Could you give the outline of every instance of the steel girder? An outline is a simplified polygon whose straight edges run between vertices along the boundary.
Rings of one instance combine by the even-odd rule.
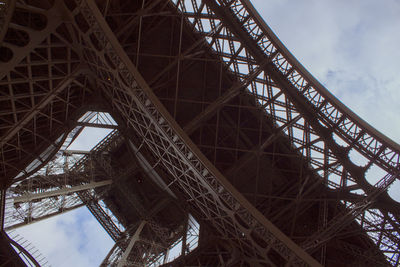
[[[16,176],[21,179],[27,177],[39,169],[49,161],[60,148],[63,143],[67,133],[73,129],[73,123],[82,112],[81,108],[88,98],[91,91],[86,87],[87,80],[84,75],[84,68],[80,65],[79,56],[72,48],[68,37],[64,33],[68,27],[60,14],[60,6],[61,2],[43,1],[39,4],[35,3],[27,4],[23,1],[2,1],[1,9],[2,15],[0,29],[1,45],[0,70],[0,105],[2,109],[0,113],[0,153],[1,157],[0,170],[3,187],[11,184]],[[31,162],[34,157],[36,162]]]
[[[376,189],[366,181],[366,171],[378,168],[385,171],[390,179],[397,175],[399,160],[399,147],[360,119],[344,106],[309,74],[291,55],[262,20],[248,1],[194,1],[171,1],[176,7],[185,23],[190,23],[194,32],[201,34],[227,67],[238,79],[239,83],[256,97],[259,105],[281,130],[285,131],[294,148],[307,159],[310,165],[320,176],[322,182],[342,197],[340,202],[347,206],[369,200]],[[225,237],[232,238],[244,253],[257,248],[260,255],[271,247],[286,260],[294,264],[292,248],[297,253],[290,241],[281,243],[270,231],[277,233],[264,217],[236,191],[197,149],[154,96],[117,41],[93,2],[88,2],[90,8],[83,2],[77,1],[79,8],[72,10],[72,16],[83,16],[84,20],[74,19],[75,31],[85,24],[89,27],[73,39],[74,46],[81,46],[80,55],[85,57],[104,95],[111,99],[111,105],[125,120],[129,129],[133,129],[159,160],[153,163],[164,167],[174,178],[172,187],[185,194],[189,199]],[[392,264],[397,264],[399,260],[398,244],[399,230],[399,207],[385,192],[375,195],[370,207],[355,216],[357,221],[386,255]],[[329,198],[322,199],[319,217],[321,234],[335,221],[328,221],[326,202]],[[197,119],[198,123],[206,119],[208,112],[214,113],[227,103],[228,94]],[[247,151],[241,162],[252,160],[255,149],[265,154],[260,147]],[[252,239],[254,235],[261,236],[270,244],[266,249],[260,249],[261,241]],[[11,105],[19,98],[4,94],[4,101],[10,101]],[[13,121],[17,130],[27,130],[18,126],[20,119]],[[137,16],[133,23],[140,25],[142,16]],[[44,40],[49,32],[41,32],[42,37],[34,40]],[[43,109],[38,114],[52,119]],[[15,65],[8,64],[12,69],[19,64],[19,59],[15,59]],[[300,253],[300,257],[309,261],[307,254]],[[300,199],[295,199],[288,207],[294,206]],[[57,8],[63,8],[60,0],[56,2]],[[170,66],[180,64],[178,57]],[[16,166],[3,160],[4,166]],[[363,162],[365,166],[359,167],[355,162]],[[11,78],[3,82],[9,87]],[[71,41],[65,41],[66,46],[71,47]],[[36,156],[29,150],[25,155]],[[10,128],[15,138],[18,133]],[[40,46],[40,42],[30,47]],[[88,90],[83,85],[80,90]],[[354,192],[353,197],[347,192]],[[28,58],[28,63],[23,64],[32,65]],[[56,36],[61,37],[65,32]],[[13,149],[18,152],[14,144]]]
[[[20,253],[24,254],[25,257],[29,258],[29,257],[33,259],[32,263],[37,263],[37,262],[34,257],[15,241],[8,236],[4,231],[0,231],[0,263],[5,266],[25,267],[26,265],[20,256],[16,251],[11,245],[12,244],[19,249]],[[38,263],[36,266],[40,266]]]
[[[122,48],[107,24],[94,2],[77,1],[78,8],[71,12],[75,15],[82,15],[86,21],[86,27],[78,26],[81,30],[83,53],[87,63],[98,79],[98,86],[102,88],[105,95],[112,100],[112,105],[124,119],[128,127],[134,129],[154,155],[164,167],[175,179],[174,186],[185,193],[186,199],[198,208],[212,225],[224,236],[234,240],[244,254],[263,258],[266,262],[273,264],[266,255],[268,250],[272,249],[288,262],[300,265],[318,265],[318,263],[270,222],[242,196],[200,152],[172,118],[152,92]]]
[[[247,0],[224,1],[226,0],[206,1],[174,1],[179,11],[183,13],[195,30],[202,34],[234,74],[242,80],[255,69],[263,67],[264,73],[252,81],[248,89],[258,99],[259,103],[273,119],[276,124],[280,126],[300,116],[297,122],[288,127],[287,135],[295,148],[306,157],[310,164],[318,173],[325,184],[339,192],[344,191],[353,191],[369,200],[369,195],[373,195],[372,206],[354,216],[369,234],[376,244],[386,255],[391,264],[397,264],[399,260],[399,250],[396,244],[399,237],[398,226],[395,218],[399,219],[399,204],[390,198],[386,191],[376,194],[372,194],[378,189],[378,183],[374,186],[369,184],[366,179],[366,174],[369,169],[376,176],[375,181],[380,180],[378,169],[384,170],[388,174],[382,176],[392,182],[399,176],[400,146],[382,135],[342,104],[305,70],[303,66],[296,60],[272,32]],[[379,226],[377,231],[369,231],[371,224]],[[371,207],[378,202],[387,203],[382,207]],[[334,222],[330,220],[325,227]],[[343,201],[349,205],[353,202]]]
[[[336,108],[336,99],[331,103],[326,97],[322,97],[313,84],[301,76],[300,72],[285,59],[284,55],[258,26],[253,17],[246,8],[240,1],[222,2],[205,1],[200,4],[201,9],[197,8],[196,1],[177,2],[177,7],[193,24],[195,29],[204,35],[214,49],[228,65],[238,78],[244,80],[251,76],[252,84],[248,88],[259,99],[259,103],[273,118],[278,126],[287,126],[288,135],[294,146],[309,160],[311,164],[323,178],[325,183],[339,192],[350,185],[366,197],[376,189],[365,181],[365,171],[374,164],[389,172],[388,178],[398,174],[395,170],[399,160],[395,145],[386,139],[372,138],[368,127],[361,131],[359,127],[367,125],[360,120],[357,126],[352,127],[347,118],[352,116],[352,112],[342,116],[340,111],[343,107]],[[105,22],[101,29],[94,29],[92,33],[98,38],[93,46],[100,47],[87,49],[86,55],[92,64],[92,69],[98,77],[102,77],[103,85],[114,99],[112,104],[130,122],[135,117],[136,130],[141,136],[148,138],[153,134],[152,127],[161,125],[167,121],[172,124],[172,120],[156,113],[163,108],[157,106],[156,110],[150,105],[157,100],[150,100],[138,89],[136,97],[141,100],[136,110],[132,111],[132,103],[138,104],[131,95],[115,88],[132,85],[142,87],[133,66],[118,69],[119,74],[115,74],[117,66],[121,66],[121,59],[129,66],[129,61],[116,39],[112,40],[112,33],[102,34],[106,26]],[[386,192],[382,192],[373,199],[392,204],[381,209],[371,208],[361,212],[356,216],[361,225],[371,224],[370,220],[371,214],[381,216],[380,222],[384,227],[377,236],[376,232],[369,232],[371,237],[394,264],[399,259],[396,250],[397,233],[387,228],[390,223],[384,216],[397,216],[398,204],[391,200]],[[168,150],[168,146],[163,149],[159,146],[167,141],[164,136],[159,136],[152,141],[145,139],[152,151],[158,156],[169,155],[168,163],[164,163],[175,176],[179,174],[171,164],[173,158]],[[364,169],[357,166],[351,161],[348,155],[352,151],[371,159]],[[360,133],[345,150],[339,145],[337,139],[347,142],[352,128]],[[153,114],[152,120],[146,122],[141,109],[147,109]],[[93,27],[94,21],[90,14],[86,14],[89,25]],[[376,155],[370,155],[372,144],[377,144]],[[249,226],[255,223],[247,215],[243,215]],[[265,75],[252,75],[254,71],[264,69]],[[337,122],[331,124],[332,114],[338,115]],[[208,28],[202,26],[201,19],[208,20]],[[284,248],[280,255],[288,260],[292,256],[285,255]],[[178,142],[177,136],[170,134],[172,141]],[[188,150],[186,155],[192,158],[193,149]],[[317,111],[309,105],[317,105],[322,112]],[[262,89],[268,83],[274,85],[266,90]],[[278,107],[285,108],[286,112],[278,112]],[[223,42],[229,43],[229,48],[223,48]],[[99,51],[104,52],[103,58],[98,56]],[[101,16],[100,12],[96,18],[98,24]],[[264,81],[259,77],[268,77],[269,81]],[[87,36],[86,47],[91,42]],[[304,96],[296,96],[296,92],[300,93]],[[322,227],[326,228],[330,221]],[[339,175],[340,183],[336,182]],[[185,145],[190,141],[184,140]],[[189,9],[184,5],[191,5]],[[222,191],[219,196],[224,196]],[[188,9],[195,12],[187,12]],[[181,175],[187,175],[184,171]],[[330,128],[331,134],[327,133]],[[336,124],[337,128],[331,126]]]
[[[114,130],[92,149],[90,153],[83,156],[77,160],[69,160],[70,154],[64,154],[64,157],[58,157],[44,168],[41,175],[36,175],[16,184],[8,190],[6,199],[5,222],[5,229],[8,230],[39,221],[85,205],[114,241],[119,239],[124,229],[120,227],[117,219],[113,218],[112,213],[108,211],[108,208],[100,203],[103,194],[107,189],[102,186],[112,184],[112,177],[105,173],[109,168],[109,164],[98,153],[104,153],[116,147],[121,141],[118,132]],[[94,114],[88,114],[89,119]],[[94,190],[98,187],[103,187],[99,190]]]

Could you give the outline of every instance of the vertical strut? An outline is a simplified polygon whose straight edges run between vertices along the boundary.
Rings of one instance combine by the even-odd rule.
[[[142,221],[136,230],[134,234],[130,239],[129,243],[120,260],[117,266],[118,267],[122,267],[127,264],[127,260],[130,253],[132,249],[135,244],[139,239],[140,234],[142,231],[146,223],[146,221]]]

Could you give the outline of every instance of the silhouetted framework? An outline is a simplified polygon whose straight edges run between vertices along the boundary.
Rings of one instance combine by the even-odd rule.
[[[116,243],[104,260],[101,266],[380,266],[397,266],[399,262],[400,205],[388,195],[388,189],[399,176],[400,146],[377,131],[348,109],[307,72],[271,31],[248,0],[97,0],[38,0],[12,1],[0,0],[0,170],[2,190],[2,230],[11,229],[86,205]],[[108,128],[112,132],[90,151],[72,151],[67,148],[86,127]],[[3,238],[0,245],[9,249],[7,239]],[[0,260],[5,263],[4,252]]]

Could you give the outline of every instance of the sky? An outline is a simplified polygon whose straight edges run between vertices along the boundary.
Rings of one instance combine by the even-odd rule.
[[[400,41],[400,1],[394,0],[338,0],[334,1],[322,0],[250,0],[257,10],[281,41],[306,69],[335,96],[343,103],[365,121],[400,145],[400,52],[398,48]],[[397,180],[389,189],[389,195],[394,199],[400,202],[400,181]],[[367,180],[373,184],[378,180],[374,169],[367,173]]]
[[[289,50],[313,76],[317,78],[325,87],[358,115],[393,140],[400,144],[400,59],[399,43],[400,39],[400,1],[394,0],[329,0],[252,0],[253,4],[270,27]]]
[[[16,232],[33,244],[35,248],[39,250],[51,266],[56,267],[84,267],[99,266],[107,253],[115,243],[85,206],[54,217],[16,229]],[[79,136],[71,145],[68,150],[81,150],[88,151],[108,134],[111,130],[86,127],[84,131]]]
[[[51,266],[56,267],[72,267],[70,266],[80,267],[99,266],[106,255],[113,245],[114,241],[106,233],[86,207],[70,211],[60,215],[17,229],[16,232],[34,245],[46,259]]]
[[[278,37],[306,69],[310,72],[338,98],[352,110],[370,124],[396,142],[400,144],[400,52],[398,48],[400,41],[400,1],[390,0],[301,0],[252,0],[253,4]],[[32,225],[28,228],[22,228],[18,231],[36,246],[53,266],[98,266],[112,245],[112,241],[86,209],[86,207],[49,220]],[[81,140],[82,144],[87,144],[90,140]]]

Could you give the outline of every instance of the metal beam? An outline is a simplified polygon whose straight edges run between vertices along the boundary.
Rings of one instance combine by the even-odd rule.
[[[218,98],[203,111],[199,114],[193,119],[184,127],[184,131],[189,135],[194,132],[197,128],[201,126],[201,123],[208,119],[224,106],[226,104],[235,97],[240,94],[241,90],[247,87],[262,71],[263,66],[268,61],[264,61],[260,66],[250,72],[242,81],[235,84],[222,95]]]
[[[83,203],[78,203],[77,205],[70,207],[61,209],[57,211],[50,213],[47,214],[37,218],[31,218],[23,222],[14,224],[9,226],[5,226],[4,229],[7,231],[11,230],[27,225],[41,221],[55,216],[72,210],[85,206],[85,204]]]
[[[142,221],[136,230],[134,234],[131,238],[129,243],[120,260],[118,263],[117,267],[122,267],[126,265],[127,263],[127,259],[132,249],[135,244],[139,239],[140,234],[144,227],[146,223],[146,221]]]
[[[126,120],[127,125],[135,130],[143,139],[154,155],[160,159],[160,164],[171,174],[177,178],[174,186],[186,193],[186,197],[196,205],[219,231],[224,234],[228,230],[239,246],[245,245],[253,247],[247,251],[268,259],[267,250],[258,245],[249,231],[235,216],[239,216],[256,229],[261,237],[272,241],[268,242],[285,260],[306,263],[319,266],[317,262],[275,226],[236,190],[228,181],[197,148],[183,131],[156,97],[123,49],[97,7],[94,1],[79,2],[81,11],[88,19],[90,26],[108,55],[113,61],[113,66],[118,66],[117,70],[109,68],[104,56],[97,53],[94,46],[84,47],[93,58],[87,62],[90,68],[99,75],[98,80],[106,96],[113,95],[112,104]],[[81,35],[88,44],[92,43],[89,36],[81,31]],[[235,226],[227,229],[223,221]],[[106,66],[106,70],[100,70],[99,65]],[[173,164],[174,161],[179,161],[180,166]],[[220,209],[216,213],[216,204]],[[199,193],[199,186],[204,193]],[[215,220],[215,215],[221,220]]]
[[[278,138],[282,136],[282,132],[283,132],[289,127],[295,123],[300,119],[299,115],[280,127],[274,132],[264,140],[262,141],[260,145],[255,146],[252,150],[241,157],[233,164],[231,168],[226,171],[225,174],[228,177],[234,173],[239,170],[260,153],[264,150],[270,145],[274,143]]]
[[[4,189],[0,191],[0,224],[0,232],[4,230],[4,224],[5,214],[6,196],[6,190]]]
[[[91,151],[81,150],[64,150],[63,154],[66,155],[90,155]]]
[[[44,192],[40,193],[30,194],[25,194],[19,197],[14,197],[13,201],[15,203],[28,202],[34,200],[40,199],[57,196],[69,194],[77,192],[96,188],[112,184],[114,182],[111,180],[103,180],[105,181],[95,182],[91,182],[87,184],[77,186],[67,187],[51,191]]]
[[[144,156],[142,154],[138,148],[134,145],[132,141],[128,140],[128,146],[134,153],[135,157],[136,157],[139,164],[150,178],[163,190],[164,190],[171,196],[176,199],[177,199],[176,195],[173,193],[169,187],[163,180],[160,176],[154,169]]]
[[[92,127],[96,128],[113,129],[117,129],[118,127],[117,125],[107,124],[96,123],[82,122],[77,122],[77,126]]]
[[[29,112],[20,120],[16,123],[13,126],[2,138],[0,141],[0,147],[2,147],[12,138],[16,135],[18,131],[22,129],[27,124],[39,113],[40,113],[43,108],[56,98],[58,94],[66,88],[70,83],[74,81],[74,78],[82,72],[82,68],[77,68],[73,73],[67,76],[59,83],[57,87],[49,91],[38,104],[31,108]]]
[[[242,88],[242,85],[236,85],[229,89],[221,96],[217,99],[204,110],[194,118],[183,128],[185,132],[189,135],[193,133],[197,128],[201,126],[201,123],[208,119],[218,111],[223,105],[227,103],[236,96],[240,93],[240,89]]]

